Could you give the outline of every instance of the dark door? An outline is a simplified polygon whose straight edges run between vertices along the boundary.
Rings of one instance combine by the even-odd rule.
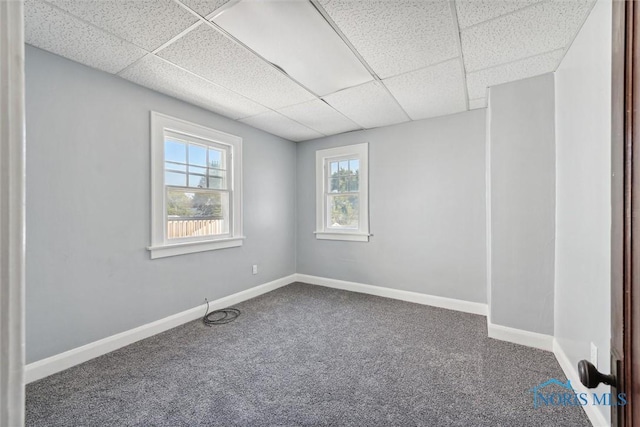
[[[635,238],[640,232],[640,117],[639,113],[640,87],[638,55],[639,42],[638,23],[640,16],[640,3],[633,1],[613,1],[612,118],[612,282],[611,305],[612,313],[611,370],[616,379],[611,394],[625,393],[628,404],[624,406],[612,406],[612,425],[618,427],[640,426],[640,404],[635,404],[636,397],[640,395],[639,366],[640,346],[638,321],[640,321],[640,267],[640,238]]]

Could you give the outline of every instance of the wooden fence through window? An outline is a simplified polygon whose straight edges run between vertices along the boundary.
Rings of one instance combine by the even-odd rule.
[[[180,218],[170,218],[167,222],[167,238],[170,239],[199,236],[216,235],[225,233],[224,220],[211,218],[188,218],[182,217]]]

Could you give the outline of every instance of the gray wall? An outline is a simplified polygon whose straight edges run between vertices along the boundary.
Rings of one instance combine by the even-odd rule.
[[[112,76],[31,47],[27,47],[26,67],[27,109],[27,293],[26,298],[27,362],[32,362],[194,307],[203,302],[203,298],[216,299],[291,274],[295,272],[295,144]],[[244,220],[246,239],[243,247],[151,260],[145,247],[150,244],[149,110],[157,111],[244,137]],[[251,264],[259,264],[259,275],[252,275]]]
[[[365,131],[355,132],[299,143],[297,152],[298,190],[297,272],[301,273],[477,302],[486,302],[485,257],[485,109]],[[370,228],[374,235],[368,243],[315,240],[315,150],[369,141],[370,183]]]
[[[581,359],[590,359],[590,342],[598,346],[598,369],[608,373],[610,364],[610,325],[611,313],[610,298],[611,178],[611,8],[611,1],[598,1],[556,72],[557,196],[555,319],[555,338],[574,368]],[[608,407],[601,407],[602,414],[608,419],[610,415]],[[600,386],[599,392],[609,391],[609,387]]]
[[[491,246],[490,320],[494,324],[545,334],[553,335],[554,299],[555,174],[554,93],[554,79],[552,73],[494,87],[490,91],[490,144]]]

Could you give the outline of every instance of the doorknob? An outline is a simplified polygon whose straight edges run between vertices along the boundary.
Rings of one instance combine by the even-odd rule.
[[[601,383],[602,383],[615,387],[617,386],[616,376],[612,375],[608,375],[600,373],[594,365],[586,360],[581,360],[578,364],[578,370],[581,383],[588,388],[595,388]]]

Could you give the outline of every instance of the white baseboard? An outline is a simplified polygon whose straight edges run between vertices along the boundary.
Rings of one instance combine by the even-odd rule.
[[[480,315],[487,315],[487,304],[448,298],[383,287],[376,286],[359,283],[314,276],[303,274],[296,274],[296,281],[338,289],[378,296],[410,302]]]
[[[204,315],[204,304],[196,307],[115,335],[82,346],[39,361],[28,364],[25,368],[25,383],[29,383],[69,368],[138,341],[144,339],[199,318]],[[296,275],[294,274],[209,302],[210,310],[215,310],[227,307],[269,292],[296,281]]]
[[[294,274],[210,302],[210,309],[214,310],[230,306],[250,299],[297,281],[332,288],[367,294],[480,315],[487,316],[488,312],[487,304],[454,299],[389,288],[302,274]],[[94,342],[39,361],[28,364],[25,368],[25,382],[29,383],[69,368],[138,341],[152,336],[201,317],[205,308],[201,305],[191,309]],[[566,374],[570,377],[554,347],[554,340],[552,336],[496,325],[488,321],[488,337],[554,352]],[[572,367],[567,361],[566,366]]]
[[[554,336],[522,330],[499,325],[493,324],[488,320],[487,322],[488,336],[491,338],[540,349],[548,351],[553,351]]]
[[[554,338],[553,347],[553,352],[564,373],[569,380],[576,393],[586,393],[590,394],[593,390],[590,390],[583,386],[580,381],[576,367],[569,359],[559,343]],[[602,412],[597,406],[589,405],[582,406],[582,407],[594,427],[608,427],[611,425]]]

